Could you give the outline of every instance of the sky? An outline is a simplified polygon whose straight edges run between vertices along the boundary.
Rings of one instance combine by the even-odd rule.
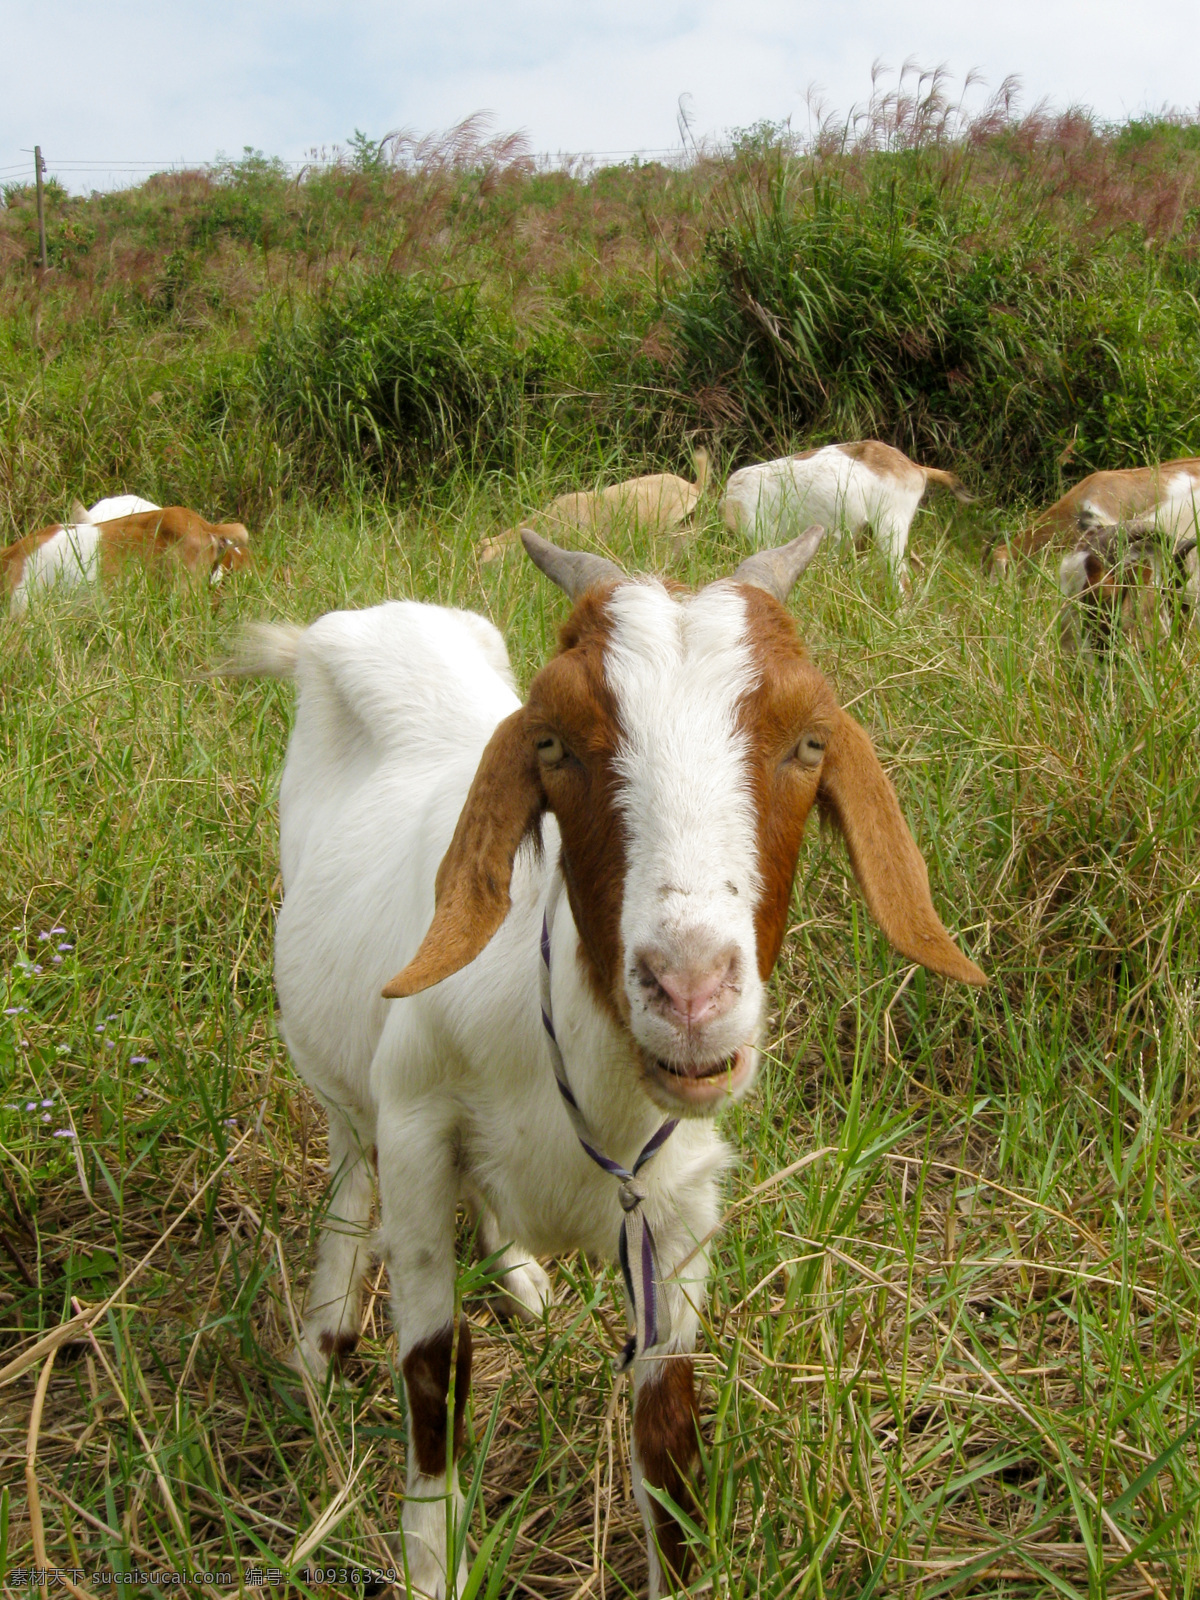
[[[679,97],[683,96],[694,136],[713,139],[766,118],[806,129],[810,94],[843,113],[869,97],[873,63],[945,65],[959,83],[974,68],[994,90],[1010,74],[1021,79],[1021,104],[1080,105],[1109,120],[1174,107],[1197,110],[1196,0],[966,0],[559,0],[444,0],[435,6],[400,0],[106,0],[0,0],[0,183],[31,173],[34,143],[72,190],[105,187],[138,175],[121,169],[240,155],[246,145],[292,162],[345,142],[357,128],[377,138],[399,128],[424,135],[486,110],[496,131],[522,132],[534,152],[608,155],[679,150]]]

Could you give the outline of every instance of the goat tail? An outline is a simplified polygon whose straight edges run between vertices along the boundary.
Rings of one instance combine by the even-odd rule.
[[[305,629],[293,624],[277,624],[259,621],[245,624],[235,639],[231,657],[213,670],[212,677],[271,677],[289,679],[295,676],[299,647]]]
[[[927,485],[931,483],[949,490],[958,501],[964,504],[972,504],[976,498],[969,493],[961,481],[955,474],[935,468],[922,467]]]
[[[710,462],[709,450],[701,444],[693,449],[693,465],[697,495],[703,495],[708,481]]]

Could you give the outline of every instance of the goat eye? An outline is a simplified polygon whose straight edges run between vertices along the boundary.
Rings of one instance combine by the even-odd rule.
[[[544,766],[553,766],[562,761],[565,753],[563,745],[557,735],[551,734],[538,739],[535,745],[539,762]]]
[[[794,758],[803,766],[813,768],[819,767],[823,759],[826,747],[824,741],[814,734],[810,733],[802,736],[794,753]]]

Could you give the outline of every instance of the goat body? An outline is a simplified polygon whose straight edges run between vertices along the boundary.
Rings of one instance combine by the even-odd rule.
[[[994,545],[986,559],[998,576],[1005,574],[1013,554],[1029,556],[1053,542],[1060,542],[1096,526],[1111,527],[1154,512],[1161,504],[1187,502],[1200,495],[1200,458],[1183,458],[1135,469],[1096,472],[1083,479],[1019,533]]]
[[[673,474],[652,474],[615,484],[598,491],[578,491],[559,496],[544,510],[531,518],[530,523],[540,535],[560,537],[576,529],[604,539],[619,527],[636,528],[657,536],[679,532],[694,510],[706,486],[709,461],[708,452],[700,447],[694,454],[695,482]],[[521,529],[514,527],[481,542],[480,560],[488,563],[515,546]]]
[[[1108,510],[1089,502],[1080,509],[1077,525],[1083,530],[1074,548],[1060,563],[1059,580],[1065,603],[1061,620],[1062,645],[1069,655],[1079,652],[1094,660],[1111,646],[1118,632],[1147,643],[1152,634],[1168,638],[1177,615],[1189,624],[1200,605],[1200,558],[1196,549],[1200,528],[1200,482],[1176,473],[1171,494],[1137,517],[1108,520]]]
[[[810,521],[826,525],[838,539],[870,527],[895,579],[904,591],[911,585],[906,550],[912,520],[929,483],[943,486],[965,503],[972,498],[954,474],[916,464],[899,450],[878,441],[868,440],[830,445],[740,469],[730,476],[723,504],[723,519],[728,530],[753,540],[756,545],[771,544]]]
[[[57,587],[70,588],[93,585],[134,559],[153,567],[169,560],[195,576],[206,575],[218,583],[226,570],[237,569],[248,561],[249,534],[240,523],[213,525],[185,507],[159,508],[132,495],[100,501],[90,512],[76,506],[71,524],[52,524],[18,540],[0,552],[0,561],[13,612],[25,611],[31,592]]]
[[[282,1033],[298,1070],[329,1110],[331,1195],[296,1359],[317,1374],[357,1341],[370,1209],[372,1153],[377,1153],[381,1233],[409,1409],[408,1488],[399,1538],[411,1591],[443,1596],[455,1579],[446,1508],[462,1511],[455,1468],[471,1369],[471,1324],[454,1321],[456,1206],[467,1205],[512,1305],[539,1317],[551,1291],[537,1256],[579,1249],[611,1261],[623,1213],[614,1180],[586,1154],[564,1108],[542,1032],[539,937],[558,872],[566,886],[551,925],[552,1018],[576,1103],[607,1156],[629,1167],[667,1115],[682,1119],[640,1178],[657,1245],[672,1334],[634,1361],[633,1480],[650,1539],[651,1596],[688,1567],[680,1531],[647,1493],[646,1483],[688,1506],[696,1443],[692,1361],[727,1150],[711,1117],[754,1080],[769,976],[783,939],[804,818],[818,796],[840,822],[869,905],[893,944],[932,969],[973,983],[985,980],[948,937],[930,903],[925,868],[865,732],[844,712],[802,648],[788,612],[746,564],[736,577],[691,594],[653,580],[628,580],[596,557],[564,552],[526,535],[538,564],[596,563],[566,585],[577,605],[522,706],[500,634],[480,616],[407,601],[324,616],[305,630],[261,627],[246,640],[236,671],[295,677],[299,703],[279,794],[283,895],[275,944]]]

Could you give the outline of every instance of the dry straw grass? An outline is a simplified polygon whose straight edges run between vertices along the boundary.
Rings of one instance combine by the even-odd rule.
[[[726,1122],[738,1152],[701,1348],[704,1454],[700,1591],[750,1596],[1184,1596],[1197,1578],[1197,998],[1195,641],[1117,660],[1107,677],[1075,677],[1056,652],[1050,583],[985,592],[963,547],[976,531],[923,513],[914,528],[919,594],[899,610],[874,559],[825,556],[795,599],[812,650],[883,749],[930,865],[936,900],[996,981],[978,997],[898,966],[862,914],[839,847],[813,836],[805,848],[762,1085]],[[380,1268],[366,1303],[361,1352],[323,1393],[299,1394],[283,1368],[322,1202],[323,1127],[273,1031],[269,936],[279,892],[272,801],[291,711],[286,688],[202,680],[238,617],[291,616],[408,593],[482,607],[503,626],[523,678],[548,649],[562,601],[515,559],[480,573],[472,552],[506,511],[477,485],[397,514],[367,502],[331,514],[281,513],[261,531],[262,560],[214,611],[207,595],[131,586],[93,604],[54,604],[2,630],[0,813],[6,1014],[0,1026],[0,1325],[0,1562],[77,1568],[79,1592],[100,1592],[97,1570],[219,1570],[249,1588],[255,1567],[278,1566],[299,1593],[304,1560],[380,1564],[397,1515],[407,1437]],[[611,1279],[577,1258],[557,1265],[555,1309],[535,1330],[501,1322],[464,1233],[461,1284],[478,1351],[465,1463],[481,1594],[571,1597],[637,1594],[645,1569],[627,1470],[628,1394],[607,1371],[620,1317]],[[691,579],[725,570],[738,555],[712,518],[677,570]],[[618,542],[617,557],[648,562],[653,552]]]

